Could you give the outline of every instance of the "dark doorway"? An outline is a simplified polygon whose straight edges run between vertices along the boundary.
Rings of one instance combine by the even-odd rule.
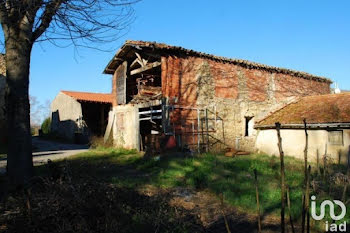
[[[112,104],[93,102],[81,102],[83,118],[91,134],[95,136],[103,136],[108,122],[108,114],[110,110]]]

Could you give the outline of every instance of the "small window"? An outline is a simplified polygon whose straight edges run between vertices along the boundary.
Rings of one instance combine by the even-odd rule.
[[[253,120],[252,122],[253,117],[245,117],[245,137],[251,136],[253,128]]]
[[[335,130],[333,131],[328,131],[328,140],[330,145],[343,145],[343,131],[341,130]]]

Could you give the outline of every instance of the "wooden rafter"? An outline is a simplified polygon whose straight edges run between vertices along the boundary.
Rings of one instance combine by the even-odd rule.
[[[152,69],[161,65],[161,62],[157,61],[152,63],[147,64],[140,68],[135,69],[131,71],[130,70],[130,75],[133,75],[141,73],[148,70]]]
[[[136,59],[131,63],[130,67],[132,68],[135,67],[136,64],[138,64],[142,67],[144,67],[146,64],[147,66],[148,60],[144,59],[136,52],[135,51]]]

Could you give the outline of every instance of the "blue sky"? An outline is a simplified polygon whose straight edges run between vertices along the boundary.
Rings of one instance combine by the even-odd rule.
[[[270,65],[304,71],[317,75],[328,77],[337,82],[342,89],[350,89],[350,1],[291,1],[269,1],[247,0],[243,1],[225,0],[216,1],[198,0],[144,0],[134,6],[136,17],[127,34],[108,46],[116,48],[109,52],[102,52],[94,50],[80,48],[77,55],[73,47],[59,48],[47,43],[42,43],[35,45],[32,54],[30,85],[30,94],[37,97],[43,104],[46,100],[52,101],[60,90],[68,90],[98,92],[111,92],[111,76],[102,74],[103,69],[126,39],[153,41],[166,43],[226,57],[245,59]]]

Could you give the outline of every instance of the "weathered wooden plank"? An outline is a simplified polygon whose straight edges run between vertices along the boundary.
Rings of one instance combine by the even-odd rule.
[[[110,111],[109,113],[108,122],[105,133],[104,138],[104,142],[105,144],[108,139],[112,130],[112,127],[114,122],[115,114],[114,116],[114,111]]]
[[[127,67],[127,63],[126,61],[121,64],[116,71],[117,79],[117,102],[119,105],[122,104],[126,104],[126,77],[127,79],[126,73]]]
[[[140,68],[132,70],[131,72],[130,70],[130,75],[133,75],[141,73],[148,70],[152,69],[161,65],[161,62],[157,62],[159,61],[151,63],[150,63]]]

